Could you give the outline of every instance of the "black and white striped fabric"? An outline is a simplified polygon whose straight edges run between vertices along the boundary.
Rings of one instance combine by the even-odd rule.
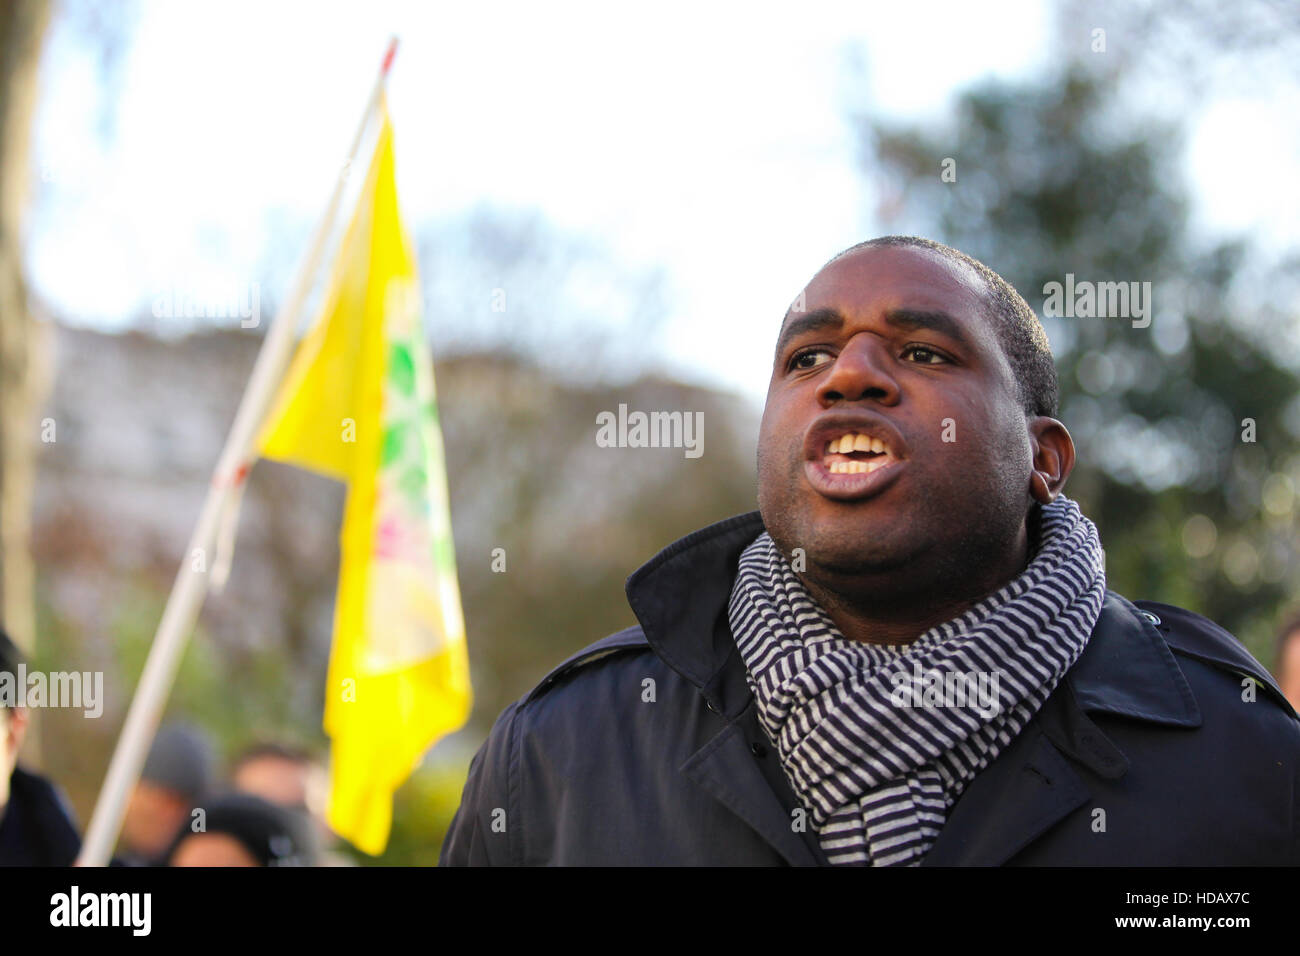
[[[1018,735],[1080,655],[1100,613],[1106,585],[1097,528],[1070,499],[1060,496],[1042,509],[1038,548],[1023,573],[958,617],[930,629],[908,645],[876,645],[847,640],[808,593],[766,531],[743,551],[729,606],[729,620],[757,702],[760,720],[833,865],[918,865],[933,844],[963,788]]]

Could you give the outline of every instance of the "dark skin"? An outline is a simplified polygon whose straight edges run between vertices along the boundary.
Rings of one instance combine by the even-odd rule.
[[[986,306],[986,285],[977,273],[921,247],[868,247],[830,263],[805,287],[801,309],[786,314],[761,424],[758,455],[759,506],[767,530],[787,558],[802,547],[807,565],[798,576],[847,639],[880,644],[907,644],[936,624],[954,618],[1023,571],[1030,556],[1033,504],[1049,504],[1061,491],[1076,461],[1073,440],[1059,420],[1027,414]],[[862,416],[893,432],[898,461],[866,492],[851,500],[827,495],[813,474],[810,447],[822,447],[811,430],[834,415]]]

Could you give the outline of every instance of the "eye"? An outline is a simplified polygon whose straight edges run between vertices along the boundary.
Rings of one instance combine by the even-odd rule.
[[[909,345],[904,350],[903,355],[921,355],[918,364],[927,364],[931,365],[936,364],[945,363],[949,361],[946,357],[937,351],[929,347],[922,345]]]
[[[789,370],[807,370],[820,366],[829,360],[829,354],[825,349],[817,348],[810,348],[797,353],[790,359]]]

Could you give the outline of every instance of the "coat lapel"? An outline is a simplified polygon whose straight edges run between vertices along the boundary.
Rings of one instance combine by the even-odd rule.
[[[1128,759],[1089,717],[1090,713],[1108,713],[1175,727],[1195,728],[1201,724],[1201,714],[1184,675],[1161,636],[1130,602],[1108,590],[1099,618],[1081,657],[1028,726],[999,757],[970,783],[949,814],[948,821],[922,865],[1002,865],[1091,798],[1091,791],[1076,768],[1081,767],[1098,776],[1117,780],[1128,770]]]
[[[731,722],[681,767],[681,771],[748,824],[792,866],[813,866],[826,863],[824,856],[792,827],[792,818],[759,768],[741,725]]]
[[[927,857],[922,861],[922,866],[999,866],[1089,799],[1090,791],[1070,765],[1038,727],[1031,723],[987,770],[974,779],[953,808],[944,827]]]
[[[700,530],[666,549],[627,579],[627,595],[648,642],[664,661],[700,690],[702,701],[724,725],[681,765],[680,771],[750,826],[791,865],[807,866],[827,863],[811,829],[796,832],[788,806],[798,805],[785,777],[770,781],[749,745],[766,739],[753,711],[752,700],[727,618],[727,605],[740,554],[764,529],[757,511]],[[774,752],[762,759],[776,761]]]

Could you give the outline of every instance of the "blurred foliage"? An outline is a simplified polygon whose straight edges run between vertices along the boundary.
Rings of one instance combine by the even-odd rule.
[[[393,828],[388,846],[382,855],[372,858],[349,847],[345,848],[344,856],[361,865],[404,866],[436,865],[441,844],[459,805],[468,770],[468,760],[450,763],[438,763],[419,769],[395,794]]]
[[[319,750],[322,737],[318,729],[320,702],[311,710],[292,707],[286,689],[310,680],[318,698],[323,695],[324,675],[296,674],[292,660],[277,645],[242,650],[216,646],[201,623],[186,647],[162,722],[183,721],[198,725],[211,735],[219,759],[229,761],[253,743],[269,740]],[[87,652],[77,647],[78,636],[47,602],[40,602],[42,631],[34,666],[47,671],[67,669],[72,660],[82,669],[103,668],[106,701],[102,716],[92,722],[83,718],[81,711],[53,709],[42,711],[43,730],[50,740],[78,740],[77,748],[50,747],[44,761],[47,770],[64,785],[74,806],[87,818],[105,772],[130,699],[143,668],[166,598],[145,579],[123,581],[112,620],[108,624],[109,647],[99,649],[99,660],[88,659]]]
[[[951,117],[935,124],[892,124],[857,115],[865,163],[880,193],[879,217],[890,231],[926,234],[973,255],[1006,277],[1042,316],[1049,281],[1150,281],[1154,305],[1150,326],[1137,329],[1129,318],[1043,318],[1057,358],[1062,394],[1060,415],[1076,441],[1079,462],[1066,490],[1098,524],[1106,551],[1109,586],[1129,597],[1178,604],[1208,616],[1236,634],[1260,660],[1271,663],[1273,634],[1281,610],[1300,593],[1300,556],[1295,529],[1300,462],[1297,451],[1300,338],[1295,309],[1299,258],[1282,254],[1267,266],[1245,238],[1201,243],[1188,230],[1189,194],[1181,176],[1182,129],[1177,123],[1133,110],[1121,94],[1122,77],[1068,57],[1051,75],[1020,83],[986,82],[961,94]],[[941,162],[956,159],[956,182],[941,181]]]
[[[447,453],[453,523],[475,698],[470,725],[438,744],[396,798],[391,846],[377,861],[351,852],[362,863],[434,864],[459,798],[470,758],[500,711],[569,654],[633,622],[622,588],[627,575],[673,540],[703,525],[754,507],[755,412],[739,399],[651,375],[623,384],[579,385],[559,380],[539,365],[496,354],[464,354],[437,363],[440,413]],[[258,466],[250,479],[231,581],[224,594],[209,597],[169,698],[167,717],[205,727],[228,762],[251,742],[271,740],[325,753],[328,742],[319,726],[338,563],[334,554],[342,502],[337,483],[273,463]],[[102,566],[65,564],[97,549],[100,536],[66,516],[50,524],[42,563],[41,660],[45,669],[103,668],[107,705],[102,719],[87,722],[74,712],[46,712],[48,739],[61,743],[46,755],[44,768],[65,786],[80,816],[88,817],[175,574],[175,556],[164,546],[144,563],[114,568],[111,588],[103,588]],[[681,449],[605,449],[595,445],[596,413],[628,407],[703,413],[706,455],[688,460]],[[59,603],[57,588],[89,575],[104,598],[107,618],[89,626]],[[147,416],[182,413],[175,406],[140,410]],[[493,550],[504,552],[505,571],[493,571]],[[195,359],[186,353],[171,357],[182,371]],[[210,358],[218,351],[206,337],[200,348]]]
[[[645,346],[666,313],[663,277],[623,266],[609,248],[560,230],[536,215],[479,207],[454,220],[424,225],[421,244],[426,317],[433,342],[456,549],[476,704],[468,727],[439,743],[396,798],[391,845],[379,862],[350,852],[360,862],[435,864],[472,756],[500,711],[570,653],[633,622],[622,591],[626,576],[674,539],[701,526],[754,507],[755,410],[739,399],[655,375]],[[50,411],[67,433],[41,460],[47,488],[37,549],[42,595],[42,651],[48,661],[103,667],[109,708],[98,722],[51,714],[50,739],[59,743],[43,764],[67,789],[79,814],[89,814],[152,638],[221,436],[228,427],[260,338],[210,328],[179,339],[137,332],[121,336],[62,330],[60,373]],[[311,473],[263,461],[249,478],[230,583],[222,595],[209,595],[169,701],[168,719],[185,719],[209,730],[227,761],[252,741],[272,740],[326,753],[320,710],[332,625],[343,486]],[[706,455],[688,460],[681,449],[604,449],[595,445],[596,415],[625,403],[631,408],[703,413]],[[120,369],[126,367],[148,388],[121,389]],[[497,549],[505,556],[505,571],[492,570]],[[95,455],[95,437],[116,435]]]
[[[628,575],[670,542],[704,525],[756,507],[754,451],[758,415],[740,400],[666,380],[646,378],[621,386],[580,386],[556,381],[542,369],[508,359],[480,356],[460,358],[438,365],[438,383],[447,455],[460,581],[465,608],[475,691],[474,723],[480,739],[497,715],[570,653],[634,622],[622,588]],[[705,455],[687,460],[680,449],[605,449],[595,445],[596,415],[624,403],[631,408],[697,411],[704,416]],[[500,548],[506,563],[503,573],[492,570],[493,552]]]

